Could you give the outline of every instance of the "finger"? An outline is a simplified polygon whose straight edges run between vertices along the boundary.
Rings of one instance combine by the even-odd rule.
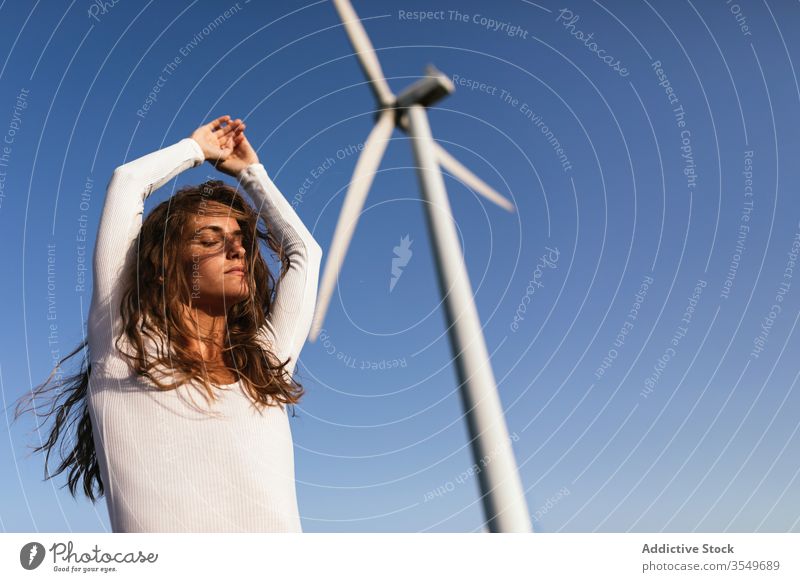
[[[221,131],[219,135],[223,136],[227,135],[233,131],[238,127],[242,120],[235,120],[237,121],[232,121],[227,124]]]
[[[214,135],[219,138],[223,136],[229,132],[233,126],[232,122],[228,121],[224,127],[220,126],[213,130]]]
[[[212,131],[216,131],[221,125],[225,121],[230,121],[230,115],[223,115],[208,124]]]
[[[229,132],[224,135],[218,134],[218,143],[220,148],[227,149],[231,149],[235,146],[235,142],[233,141],[233,137],[235,134],[235,132]]]
[[[237,122],[238,121],[234,120],[233,121],[229,121],[225,127],[221,129],[221,135],[225,135],[229,133],[234,130],[237,126]]]

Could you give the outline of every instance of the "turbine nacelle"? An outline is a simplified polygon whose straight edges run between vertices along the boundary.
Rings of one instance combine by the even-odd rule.
[[[414,104],[418,104],[427,107],[447,96],[455,91],[455,87],[451,80],[434,66],[430,63],[426,68],[426,76],[413,83],[396,98],[396,107],[402,109]]]
[[[455,91],[455,87],[450,79],[430,63],[426,68],[426,76],[413,83],[389,104],[382,107],[380,103],[374,114],[376,124],[380,117],[386,109],[394,111],[395,125],[407,132],[408,122],[403,116],[410,105],[417,104],[428,107]]]

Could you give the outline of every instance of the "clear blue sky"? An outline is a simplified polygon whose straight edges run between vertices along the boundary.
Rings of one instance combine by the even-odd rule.
[[[517,205],[514,215],[490,204],[451,177],[447,186],[533,522],[538,531],[799,531],[798,453],[800,272],[791,253],[800,229],[798,142],[800,91],[793,64],[799,62],[800,5],[780,2],[526,2],[429,2],[355,1],[394,92],[413,82],[430,62],[457,81],[457,91],[429,111],[433,132],[442,145]],[[221,113],[242,117],[265,166],[325,250],[329,248],[346,186],[373,120],[374,102],[330,2],[241,2],[95,4],[88,2],[0,3],[0,134],[0,218],[4,269],[0,377],[7,429],[0,440],[0,527],[6,531],[109,531],[105,502],[72,501],[61,478],[43,482],[43,458],[26,452],[40,437],[29,418],[10,425],[10,403],[49,375],[53,348],[65,354],[80,341],[91,294],[91,273],[80,290],[82,244],[91,252],[108,179],[116,165],[173,143]],[[482,514],[476,478],[458,479],[473,464],[409,141],[397,129],[366,204],[325,324],[326,341],[306,344],[297,370],[308,394],[292,420],[299,504],[304,531],[481,531]],[[146,211],[182,184],[202,182],[213,169],[208,164],[186,172],[154,194]],[[411,258],[390,292],[393,250],[405,235],[411,238]],[[542,267],[546,247],[557,250],[557,260]],[[437,11],[424,21],[412,19],[419,10]],[[56,268],[48,290],[48,256]],[[395,359],[402,367],[379,369]]]

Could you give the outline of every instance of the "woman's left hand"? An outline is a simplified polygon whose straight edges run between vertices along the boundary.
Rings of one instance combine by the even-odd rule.
[[[233,149],[229,155],[214,165],[218,170],[231,176],[238,178],[240,173],[249,166],[259,162],[259,158],[256,152],[249,142],[244,133],[245,124],[243,124],[233,132]]]

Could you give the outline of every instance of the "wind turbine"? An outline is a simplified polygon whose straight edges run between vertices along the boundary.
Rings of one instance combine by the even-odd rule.
[[[374,177],[395,125],[411,137],[426,214],[454,357],[462,402],[467,420],[475,466],[480,467],[478,474],[487,527],[490,532],[531,532],[532,527],[490,361],[440,167],[444,168],[478,193],[510,212],[514,211],[513,204],[472,173],[433,140],[425,108],[454,91],[454,84],[431,64],[426,69],[426,75],[396,97],[390,90],[373,47],[349,0],[332,0],[377,101],[376,123],[369,135],[355,168],[336,227],[332,244],[326,259],[309,340],[315,341],[319,335],[345,255]]]

